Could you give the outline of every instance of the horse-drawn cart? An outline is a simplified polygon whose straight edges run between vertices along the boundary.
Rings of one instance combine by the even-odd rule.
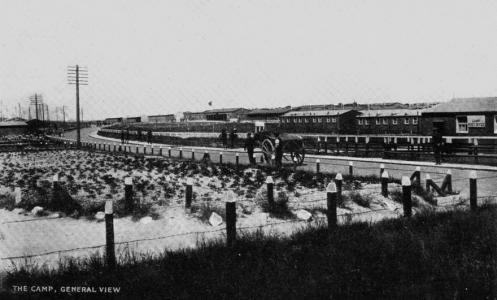
[[[303,163],[305,155],[305,151],[302,137],[294,134],[288,134],[284,133],[279,135],[280,140],[282,144],[283,156],[284,159],[293,163],[297,165],[301,165]],[[254,137],[257,145],[261,150],[264,158],[267,163],[271,164],[275,164],[275,159],[276,143],[275,145],[276,136],[274,133],[268,132],[257,132]]]

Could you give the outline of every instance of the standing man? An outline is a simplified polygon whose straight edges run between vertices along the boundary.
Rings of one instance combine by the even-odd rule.
[[[279,133],[276,133],[275,136],[275,164],[277,169],[279,169],[282,167],[282,163],[283,151],[281,138],[279,137]]]
[[[433,142],[433,149],[436,166],[441,164],[441,160],[442,142],[442,137],[439,131],[437,129],[434,133],[432,138]]]
[[[124,144],[125,142],[125,137],[124,130],[121,130],[121,144]]]
[[[247,138],[245,142],[244,150],[246,150],[248,154],[250,165],[256,165],[256,160],[255,160],[253,155],[254,153],[255,141],[250,132],[247,134]]]
[[[237,132],[236,134],[237,129],[235,128],[231,130],[230,135],[230,144],[231,148],[234,148],[235,142],[237,138]]]
[[[127,141],[125,141],[127,145],[129,143],[130,135],[129,128],[127,128],[126,131],[126,136],[125,140]]]
[[[220,138],[222,142],[224,148],[226,149],[227,147],[227,133],[225,128],[224,127],[221,131]]]
[[[150,144],[152,143],[152,131],[150,130],[148,130],[147,135],[147,143]]]

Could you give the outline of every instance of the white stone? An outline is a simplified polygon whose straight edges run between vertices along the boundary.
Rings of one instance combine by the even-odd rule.
[[[143,224],[148,224],[152,222],[153,221],[151,217],[149,216],[141,218],[139,222]]]
[[[309,212],[305,210],[302,209],[297,211],[296,210],[295,214],[298,219],[308,221],[312,218],[312,214]]]
[[[41,212],[43,212],[44,209],[42,208],[44,207],[36,206],[31,210],[31,212],[34,216],[35,215]]]
[[[16,187],[14,190],[15,202],[16,205],[20,203],[22,200],[22,194],[21,189],[20,187]]]
[[[218,213],[213,212],[210,217],[209,219],[209,223],[213,226],[218,226],[223,223],[222,217],[217,214]]]
[[[95,216],[96,220],[101,221],[105,219],[105,213],[101,211],[100,211],[96,213]]]

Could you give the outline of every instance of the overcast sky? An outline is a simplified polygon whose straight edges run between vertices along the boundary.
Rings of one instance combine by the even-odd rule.
[[[207,109],[210,100],[214,107],[269,107],[358,101],[363,102],[395,101],[406,102],[444,101],[456,96],[497,96],[497,1],[428,1],[374,0],[369,1],[215,0],[156,0],[113,1],[97,0],[74,1],[64,0],[0,0],[0,99],[4,113],[13,111],[18,102],[26,107],[29,95],[40,92],[51,107],[66,105],[74,118],[75,88],[67,84],[66,66],[77,64],[88,66],[89,86],[81,88],[81,103],[85,118],[97,118],[172,113]]]

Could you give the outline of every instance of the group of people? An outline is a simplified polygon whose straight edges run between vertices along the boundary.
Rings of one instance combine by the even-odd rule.
[[[238,137],[236,128],[233,128],[229,134],[229,145],[228,144],[228,134],[226,129],[224,127],[221,131],[220,138],[225,149],[229,147],[228,146],[230,146],[230,148],[234,148]]]
[[[130,135],[129,129],[125,129],[127,130],[121,130],[121,143],[123,144],[127,144],[129,143]],[[146,141],[148,144],[152,144],[152,136],[153,138],[152,130],[148,130],[146,136]],[[143,137],[142,131],[139,128],[137,131],[137,136],[139,141],[141,141]]]

